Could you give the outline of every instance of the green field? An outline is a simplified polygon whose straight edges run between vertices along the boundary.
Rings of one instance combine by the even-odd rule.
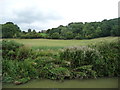
[[[27,46],[28,47],[32,47],[34,49],[39,49],[37,48],[42,49],[56,49],[72,46],[82,46],[86,45],[93,44],[104,41],[110,42],[115,40],[119,38],[117,37],[104,37],[102,38],[91,39],[81,40],[60,40],[46,39],[7,39],[9,40],[13,40],[17,42],[21,43]]]

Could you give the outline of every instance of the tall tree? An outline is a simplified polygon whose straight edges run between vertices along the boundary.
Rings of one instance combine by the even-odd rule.
[[[2,37],[5,38],[17,38],[15,37],[19,36],[19,34],[21,31],[19,27],[12,22],[8,22],[2,25]]]

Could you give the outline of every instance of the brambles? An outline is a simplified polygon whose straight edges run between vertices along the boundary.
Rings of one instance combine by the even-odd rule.
[[[63,59],[67,61],[70,61],[71,65],[71,67],[75,68],[85,65],[90,65],[97,62],[101,61],[102,58],[101,57],[100,53],[95,49],[91,48],[87,46],[82,46],[80,47],[71,47],[67,48],[63,51],[60,53],[61,60],[62,59]]]

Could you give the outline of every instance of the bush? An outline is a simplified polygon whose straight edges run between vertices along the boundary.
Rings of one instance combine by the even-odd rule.
[[[10,59],[11,56],[14,57],[17,50],[19,48],[24,45],[17,43],[13,41],[11,41],[3,40],[2,43],[2,54],[3,58],[8,58],[9,57]]]
[[[34,60],[31,59],[34,58],[34,55],[32,50],[26,47],[21,44],[17,43],[13,41],[9,41],[3,40],[2,45],[3,45],[2,50],[3,48],[2,52],[3,56],[2,65],[3,82],[16,82],[14,81],[18,82],[19,81],[19,83],[22,82],[20,83],[28,82],[26,81],[30,79],[26,79],[28,78],[33,79],[31,78],[36,78],[38,75],[37,71],[34,64],[35,63]],[[17,81],[15,80],[19,80]]]
[[[57,67],[55,68],[54,68],[50,70],[49,70],[52,77],[52,79],[64,80],[66,76],[67,77],[70,77],[70,72],[67,68],[61,67]]]
[[[20,61],[20,60],[23,61],[23,60],[31,57],[33,53],[31,49],[24,46],[22,45],[24,44],[20,44],[16,42],[12,41],[3,40],[2,45],[2,53],[3,59],[17,60]]]
[[[7,81],[12,82],[19,80],[22,80],[24,78],[31,78],[29,79],[37,78],[38,74],[36,69],[35,68],[33,64],[34,64],[34,61],[27,59],[26,60],[19,62],[20,61],[7,60],[3,60],[2,64],[3,68],[2,66],[3,72],[2,70],[3,76],[3,82],[9,82]]]
[[[101,63],[98,64],[100,65],[94,65],[94,68],[100,76],[111,76],[109,77],[115,76],[119,76],[120,74],[120,66],[119,68],[120,64],[120,61],[119,63],[120,57],[120,52],[119,54],[120,48],[120,42],[119,40],[112,42],[109,43],[107,42],[101,42],[95,45],[90,46],[93,48],[96,48],[101,54],[103,58]]]
[[[28,58],[30,58],[34,57],[34,55],[32,49],[28,48],[24,46],[20,47],[16,52],[16,57],[13,57],[20,61],[21,60],[22,61]]]
[[[63,51],[60,53],[60,58],[63,60],[70,61],[71,65],[72,68],[76,68],[84,65],[92,65],[93,63],[100,62],[101,61],[101,57],[99,52],[95,49],[93,49],[89,47],[85,46],[80,46],[82,47],[73,47],[67,48]]]
[[[73,68],[74,78],[96,78],[97,76],[96,71],[92,70],[92,67],[94,66],[90,65],[83,65],[85,66],[78,67],[74,69]]]
[[[39,77],[42,78],[54,79],[57,80],[55,79],[62,80],[67,76],[70,76],[68,74],[70,73],[68,69],[60,66],[60,63],[62,63],[58,60],[53,59],[55,58],[45,57],[39,57],[35,59],[36,66],[35,64],[35,66],[39,73]]]
[[[120,52],[119,54],[120,48],[120,41],[118,40],[119,41],[109,42],[111,43],[106,42],[102,42],[94,45],[78,47],[73,47],[67,48],[60,53],[60,56],[61,60],[68,61],[70,63],[69,66],[72,70],[73,69],[87,65],[92,65],[92,70],[95,71],[97,76],[101,77],[106,76],[104,77],[108,76],[106,77],[120,76],[120,66],[119,68],[120,62],[119,63],[120,57]],[[87,74],[82,72],[83,76],[84,75]],[[77,72],[75,73],[79,73],[79,72]],[[80,73],[81,74],[81,71]]]

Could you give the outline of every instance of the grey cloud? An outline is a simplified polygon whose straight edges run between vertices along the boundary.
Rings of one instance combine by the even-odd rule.
[[[42,22],[46,22],[46,23],[50,20],[58,20],[62,18],[60,15],[55,12],[51,11],[47,10],[49,11],[43,11],[39,9],[33,8],[29,8],[27,9],[26,9],[18,11],[13,11],[14,15],[15,13],[14,21],[17,23],[27,23]]]
[[[8,10],[6,10],[2,11],[2,15],[0,15],[0,16],[2,19],[2,23],[8,22],[9,21],[13,22],[22,28],[20,29],[22,30],[27,30],[28,28],[40,30],[48,28],[50,23],[52,22],[50,21],[55,21],[63,19],[62,16],[60,16],[57,12],[50,9],[40,8],[38,8],[34,6],[33,7],[29,7],[23,8],[25,7],[21,8],[16,8]]]
[[[27,23],[23,23],[19,24],[21,30],[23,30],[27,31],[29,28],[34,29],[37,31],[43,30],[45,30],[43,29],[48,30],[44,28],[48,28],[44,26],[44,22],[43,24],[39,22],[37,23],[33,23],[29,24]]]

